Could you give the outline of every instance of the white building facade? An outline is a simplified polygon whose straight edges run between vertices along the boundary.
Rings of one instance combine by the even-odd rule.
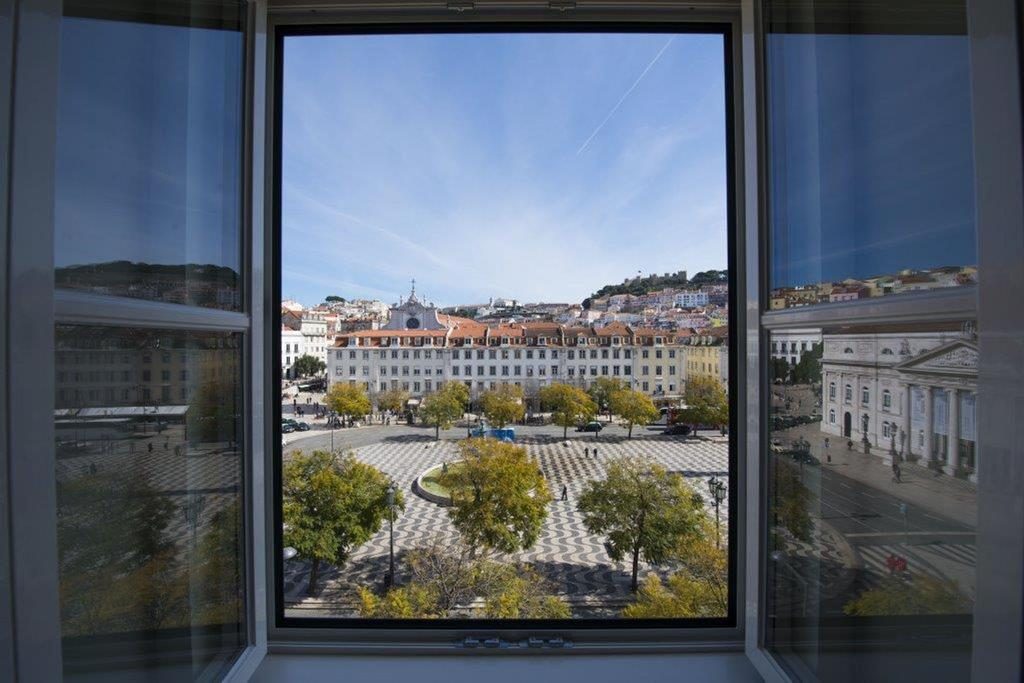
[[[972,334],[954,330],[939,330],[932,332],[896,333],[889,332],[825,335],[822,368],[823,416],[821,430],[862,447],[867,440],[870,452],[889,459],[894,452],[905,458],[932,463],[947,473],[972,478],[977,469],[976,395],[978,350]]]
[[[655,398],[673,399],[681,397],[685,381],[682,342],[674,333],[613,323],[603,327],[581,326],[572,327],[550,322],[485,325],[473,320],[446,315],[411,298],[394,309],[387,325],[380,330],[363,330],[339,336],[327,357],[329,383],[344,382],[363,386],[371,394],[392,389],[408,391],[412,396],[422,396],[448,381],[464,382],[473,395],[503,383],[521,386],[530,400],[541,387],[559,381],[586,387],[600,377],[617,379]]]
[[[771,357],[785,360],[791,367],[795,367],[800,361],[804,353],[812,350],[817,345],[822,343],[822,335],[820,329],[806,329],[780,330],[772,334],[770,351]]]

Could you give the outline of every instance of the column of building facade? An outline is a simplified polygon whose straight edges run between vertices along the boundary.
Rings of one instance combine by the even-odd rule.
[[[958,390],[955,388],[949,388],[948,395],[947,453],[945,470],[947,474],[953,474],[958,469],[959,463],[959,403]]]
[[[933,458],[932,447],[934,424],[933,390],[931,386],[924,386],[925,402],[925,416],[924,435],[923,456],[925,461],[929,461]]]
[[[914,451],[914,437],[912,429],[912,421],[913,393],[914,385],[907,383],[905,390],[905,394],[902,401],[903,421],[903,426],[904,442],[902,446],[906,455],[911,455]]]

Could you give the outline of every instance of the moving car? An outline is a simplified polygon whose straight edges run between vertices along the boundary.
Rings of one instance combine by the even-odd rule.
[[[603,429],[603,425],[599,422],[595,421],[592,421],[585,424],[578,426],[575,431],[578,432],[593,432],[598,433]]]

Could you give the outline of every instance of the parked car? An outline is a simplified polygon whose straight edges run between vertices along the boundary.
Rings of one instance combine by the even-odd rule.
[[[295,427],[287,422],[282,421],[281,428],[282,433],[290,433],[296,431]]]
[[[578,432],[599,432],[603,429],[603,425],[599,422],[595,421],[592,421],[585,424],[578,426],[575,431]]]
[[[669,425],[662,433],[667,436],[685,436],[690,434],[691,430],[690,426],[685,424],[676,424],[674,425]]]
[[[287,424],[291,426],[293,431],[309,431],[310,427],[308,423],[298,421],[291,418],[282,418],[282,425]]]

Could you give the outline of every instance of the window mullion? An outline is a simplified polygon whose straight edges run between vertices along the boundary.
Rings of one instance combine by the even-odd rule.
[[[56,322],[62,324],[94,324],[175,329],[231,331],[244,332],[249,330],[249,316],[243,313],[145,300],[103,295],[70,290],[56,290],[54,294],[54,312]]]

